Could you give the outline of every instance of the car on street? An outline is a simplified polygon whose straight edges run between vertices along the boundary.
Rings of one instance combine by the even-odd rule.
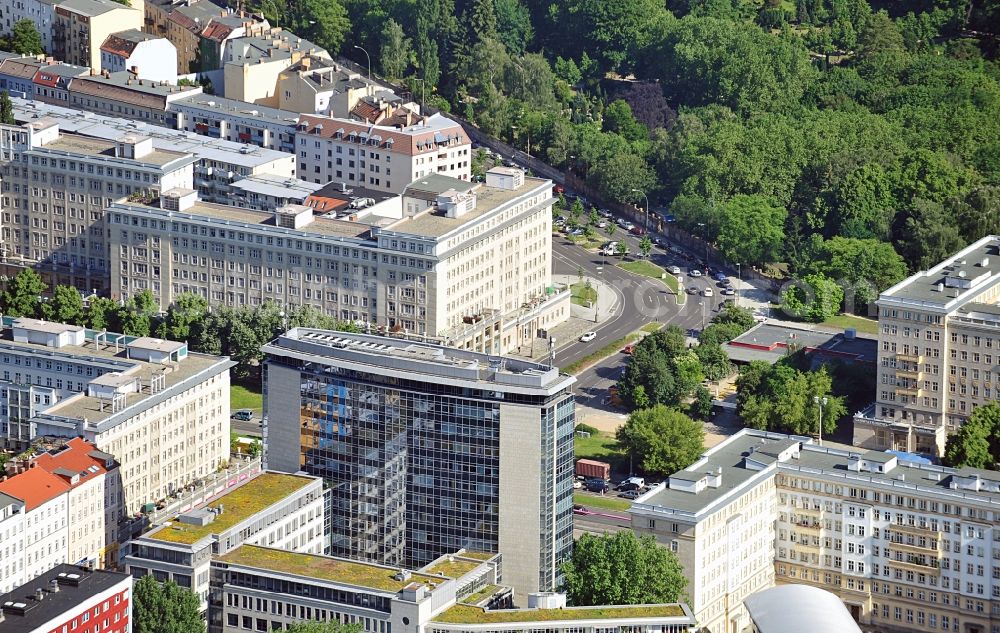
[[[599,228],[603,229],[607,227],[608,226],[608,222],[606,220],[602,220],[598,222],[596,226]]]
[[[691,269],[688,273],[690,277],[700,277],[702,276],[702,272],[698,269],[694,268],[696,269]]]
[[[630,500],[633,500],[639,497],[641,493],[639,490],[628,490],[618,494],[618,497]]]
[[[675,265],[674,266],[670,266],[668,267],[668,271],[672,274],[677,275],[681,274],[681,268]]]
[[[724,281],[728,278],[727,277],[724,272],[718,272],[712,277],[717,281]]]
[[[616,224],[617,224],[621,227],[626,228],[630,223],[626,220],[623,218],[620,218],[616,219]]]
[[[584,230],[580,228],[574,228],[576,229],[572,229],[566,234],[577,236],[575,235],[580,235],[584,234]]]
[[[731,287],[727,287],[721,291],[721,294],[725,296],[734,296],[736,293],[735,289]]]
[[[590,342],[596,339],[598,333],[591,331],[583,334],[579,339],[582,342]]]
[[[583,487],[583,482],[576,479],[573,483],[573,488],[576,489],[582,489]]]
[[[599,215],[605,218],[611,218],[613,214],[610,210],[606,209],[599,209],[598,211]]]
[[[711,288],[705,288],[702,292],[702,296],[707,297],[711,297],[715,294]]]
[[[252,420],[253,416],[253,411],[249,409],[239,409],[241,410],[234,411],[231,415],[231,419],[241,421],[248,421]]]
[[[626,231],[632,232],[636,225],[634,223],[626,221],[624,227]]]
[[[699,293],[699,288],[696,286],[691,285],[693,286],[688,287],[687,292],[689,294],[695,295]]]
[[[629,230],[629,232],[635,235],[639,236],[644,235],[646,231],[643,227],[637,226],[632,226]]]
[[[591,492],[604,493],[610,490],[610,486],[607,481],[600,479],[590,479],[585,482],[586,489]]]
[[[621,492],[634,491],[638,490],[642,487],[638,483],[630,481],[624,481],[617,486],[616,490]]]
[[[659,247],[663,248],[663,243],[661,239],[659,238],[653,238],[652,241],[653,245]]]

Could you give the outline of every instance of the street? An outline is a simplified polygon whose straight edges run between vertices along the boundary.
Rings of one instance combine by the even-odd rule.
[[[677,325],[690,334],[694,334],[710,321],[716,309],[725,297],[720,297],[714,282],[708,277],[688,277],[689,262],[679,255],[663,248],[654,247],[650,254],[650,261],[665,268],[674,265],[681,267],[683,287],[696,286],[700,291],[709,286],[716,290],[715,296],[706,298],[699,295],[687,295],[687,303],[678,306],[675,296],[660,281],[628,272],[615,265],[622,260],[618,257],[606,257],[589,251],[568,241],[562,234],[553,234],[553,270],[554,274],[577,275],[582,267],[584,276],[598,278],[611,286],[617,298],[614,316],[595,327],[597,339],[586,343],[577,340],[557,343],[557,363],[563,366],[601,349],[609,342],[626,336],[650,322]],[[600,408],[610,386],[616,382],[623,357],[619,354],[613,354],[577,375],[578,402],[583,405]],[[616,233],[615,240],[626,241],[632,253],[639,253],[639,237],[626,233],[621,236]]]

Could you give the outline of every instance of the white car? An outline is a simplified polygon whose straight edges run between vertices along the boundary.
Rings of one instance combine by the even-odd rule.
[[[691,277],[700,277],[702,276],[702,272],[698,269],[691,269],[688,274]]]
[[[608,222],[604,220],[597,222],[597,227],[603,229],[607,227],[608,226]]]
[[[672,274],[677,275],[681,274],[681,269],[677,266],[669,266],[668,271]]]
[[[579,340],[582,342],[589,342],[595,340],[597,336],[596,332],[590,331],[592,332],[587,332],[582,335]]]
[[[621,227],[626,228],[629,223],[628,221],[623,218],[619,218],[616,220],[616,224],[617,224]]]
[[[707,297],[711,297],[715,294],[711,288],[705,288],[702,292],[702,296]]]

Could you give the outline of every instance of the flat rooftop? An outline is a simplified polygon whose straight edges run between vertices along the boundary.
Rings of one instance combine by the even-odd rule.
[[[671,475],[669,479],[691,482],[698,481],[708,476],[718,474],[721,481],[717,487],[707,486],[696,492],[671,488],[668,481],[642,496],[633,503],[633,510],[638,506],[650,506],[663,507],[687,513],[696,514],[711,507],[715,503],[760,475],[760,469],[747,468],[744,457],[752,454],[756,460],[769,463],[777,462],[777,455],[807,439],[782,434],[761,432],[757,433],[740,433],[707,451],[702,458],[687,468]]]
[[[87,571],[77,565],[59,564],[6,594],[0,595],[0,605],[8,602],[24,605],[25,611],[23,615],[8,613],[0,628],[5,633],[32,633],[42,630],[60,615],[78,609],[81,604],[121,584],[124,590],[126,583],[130,586],[128,574],[104,570]],[[33,598],[37,588],[46,589],[44,600],[39,603]],[[54,593],[48,591],[53,580],[59,583],[59,591]]]
[[[407,580],[397,580],[396,575],[400,573],[398,568],[315,554],[298,553],[277,549],[251,545],[243,545],[218,558],[222,562],[328,581],[351,586],[395,593],[414,582],[422,582],[435,586],[447,579],[420,573],[411,573]]]
[[[299,118],[299,113],[212,95],[199,94],[172,101],[168,110],[193,109],[204,111],[211,111],[223,116],[234,115],[259,119],[263,122],[292,127],[296,126]]]
[[[21,124],[46,118],[58,123],[61,132],[73,133],[84,136],[115,141],[139,134],[151,137],[156,150],[191,154],[199,160],[253,168],[279,161],[287,161],[294,164],[294,156],[288,153],[206,136],[181,130],[176,130],[143,122],[120,118],[12,97],[15,120]]]
[[[184,153],[159,149],[155,149],[142,157],[134,159],[115,157],[115,142],[93,137],[85,136],[78,134],[64,134],[61,129],[58,138],[40,146],[31,149],[36,150],[40,149],[66,152],[72,154],[92,156],[100,156],[124,162],[133,162],[151,164],[162,167],[176,161],[182,160],[190,156]]]
[[[684,608],[676,604],[622,606],[569,607],[557,609],[515,609],[489,610],[479,607],[461,604],[457,604],[435,617],[434,622],[450,624],[492,624],[594,620],[647,619],[658,618],[691,618],[690,614],[685,612]]]
[[[476,208],[456,218],[450,218],[442,211],[432,209],[418,214],[412,218],[403,218],[386,227],[385,230],[400,232],[429,237],[442,237],[477,220],[498,208],[541,187],[550,181],[526,176],[521,187],[511,190],[492,187],[482,184],[474,188],[476,199]],[[412,183],[410,187],[420,189],[425,178]],[[436,186],[429,181],[426,187],[431,190]],[[404,197],[408,196],[408,192],[404,192]],[[469,186],[465,181],[459,181]]]
[[[879,305],[907,304],[933,310],[952,310],[970,301],[974,301],[983,291],[996,285],[1000,279],[1000,237],[991,235],[978,240],[930,269],[915,274],[883,292],[879,299]]]
[[[304,200],[324,186],[291,177],[283,177],[270,174],[261,174],[259,175],[251,176],[235,182],[231,185],[234,190],[274,197],[300,200]]]
[[[762,360],[773,364],[785,356],[793,349],[808,349],[828,359],[838,358],[847,361],[861,361],[874,363],[877,359],[878,344],[876,339],[857,335],[852,339],[848,339],[843,332],[831,332],[822,330],[794,328],[769,323],[757,325],[726,344],[723,348],[734,362],[748,362]]]
[[[294,328],[265,346],[264,352],[280,356],[290,356],[322,362],[348,362],[370,367],[372,371],[385,374],[397,371],[414,378],[432,381],[451,379],[484,389],[505,389],[518,392],[551,393],[568,388],[576,381],[572,376],[560,374],[558,368],[514,358],[508,358],[418,341],[407,340],[389,336],[358,334],[307,328]]]
[[[215,498],[203,507],[210,508],[224,507],[224,511],[216,516],[213,521],[203,526],[187,524],[174,520],[145,534],[145,538],[190,545],[195,543],[208,536],[220,534],[258,513],[283,500],[315,480],[311,477],[269,472],[265,472],[221,496]]]
[[[369,225],[361,223],[322,217],[316,217],[308,224],[298,229],[276,226],[274,218],[274,212],[245,209],[201,201],[199,201],[186,210],[169,212],[156,206],[133,203],[115,203],[114,209],[119,209],[123,206],[140,209],[145,213],[149,212],[153,215],[169,216],[174,222],[179,219],[196,220],[212,219],[226,222],[229,228],[236,228],[243,224],[246,228],[263,227],[270,227],[276,234],[281,232],[297,235],[307,234],[335,238],[350,238],[354,240],[367,240],[370,229]]]

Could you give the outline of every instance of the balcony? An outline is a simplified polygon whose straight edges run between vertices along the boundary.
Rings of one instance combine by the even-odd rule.
[[[898,377],[902,377],[907,378],[913,380],[920,380],[922,377],[922,373],[919,369],[897,368],[895,373]]]
[[[889,565],[922,573],[940,574],[940,562],[937,557],[922,556],[922,557],[914,557],[909,560],[902,560],[890,559]]]
[[[915,387],[896,387],[895,392],[897,396],[921,397],[922,389]]]
[[[898,361],[902,361],[910,363],[914,363],[918,364],[923,362],[924,357],[917,354],[896,353],[896,358]]]
[[[920,546],[916,540],[913,544],[902,542],[890,541],[892,549],[916,554],[932,556],[936,558],[940,552],[939,547],[940,540],[935,539],[927,541],[927,545]]]
[[[821,550],[821,546],[819,543],[815,543],[811,542],[793,542],[791,548],[802,553],[815,554],[820,554]]]
[[[892,523],[887,529],[893,532],[900,532],[920,535],[924,536],[931,535],[937,535],[938,531],[931,528],[928,523],[911,525],[899,523]]]
[[[822,529],[822,525],[819,521],[814,522],[808,521],[801,521],[793,524],[797,532],[807,534],[818,535]]]

